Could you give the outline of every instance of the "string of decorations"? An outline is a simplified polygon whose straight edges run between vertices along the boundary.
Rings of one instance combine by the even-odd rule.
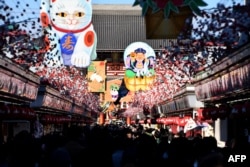
[[[219,3],[216,8],[209,10],[201,10],[200,16],[195,16],[193,21],[196,26],[188,27],[181,33],[176,42],[172,42],[171,46],[162,46],[162,50],[156,54],[156,63],[155,68],[156,78],[151,90],[145,91],[137,91],[135,101],[138,107],[142,107],[146,105],[152,108],[152,106],[172,98],[175,93],[182,87],[187,84],[192,84],[195,74],[210,67],[214,63],[222,59],[233,51],[249,42],[250,19],[249,6],[242,6],[238,4],[233,4],[233,6],[227,7]],[[46,47],[45,32],[41,29],[39,15],[39,10],[40,2],[36,0],[30,1],[7,1],[1,0],[0,3],[0,54],[4,55],[23,67],[24,69],[32,71],[41,77],[41,81],[54,87],[60,91],[62,95],[72,98],[79,102],[87,104],[92,110],[98,112],[99,98],[98,94],[88,92],[86,79],[79,68],[62,66],[63,67],[49,68],[43,63]],[[187,39],[186,31],[189,35],[192,30],[192,37]]]

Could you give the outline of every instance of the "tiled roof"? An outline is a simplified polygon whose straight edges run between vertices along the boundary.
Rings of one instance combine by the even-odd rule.
[[[148,43],[152,48],[156,50],[160,49],[160,46],[167,46],[168,42],[164,39],[160,40],[146,40],[146,34],[144,18],[141,14],[141,7],[132,7],[132,5],[93,5],[93,13],[92,17],[94,28],[97,34],[97,51],[123,51],[129,44],[133,42],[140,41]]]

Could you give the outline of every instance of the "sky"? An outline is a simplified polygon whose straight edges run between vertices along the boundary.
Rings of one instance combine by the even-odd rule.
[[[92,4],[131,4],[131,6],[134,2],[134,0],[92,0]]]
[[[133,4],[135,0],[92,0],[92,4],[131,4],[131,5]],[[209,8],[216,7],[217,3],[222,3],[226,5],[227,7],[227,5],[231,5],[233,0],[204,0],[208,5],[208,6],[204,8]],[[234,0],[237,2],[243,3],[244,0]]]
[[[0,0],[0,13],[2,13],[5,15],[6,15],[5,10],[4,12],[2,7],[1,9],[1,3],[3,3],[3,2],[8,5],[14,9],[10,14],[9,18],[12,17],[14,18],[14,22],[21,22],[25,20],[38,18],[39,14],[40,0],[21,0],[23,1],[17,0]],[[135,0],[92,0],[92,5],[99,4],[131,4],[131,6],[132,6]],[[231,5],[233,0],[205,0],[204,1],[209,4],[208,5],[207,7],[200,9],[210,9],[214,7],[216,7],[217,3],[222,3],[226,5],[226,6],[230,6]],[[243,0],[235,0],[238,4],[239,2],[243,3],[245,1]],[[0,20],[0,25],[4,24],[5,23]],[[22,14],[24,10],[26,14],[22,15]]]

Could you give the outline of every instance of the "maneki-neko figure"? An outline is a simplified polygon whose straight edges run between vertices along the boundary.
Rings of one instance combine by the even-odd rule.
[[[92,7],[91,0],[41,0],[40,13],[40,17],[43,29],[47,37],[49,44],[48,50],[45,55],[44,63],[50,67],[57,67],[62,65],[79,67],[80,68],[85,68],[89,66],[92,60],[95,60],[97,56],[96,49],[97,42],[97,38],[92,22]]]
[[[153,82],[155,77],[154,65],[155,61],[155,53],[153,49],[147,44],[142,42],[136,42],[131,44],[125,49],[124,56],[124,60],[126,68],[124,80],[126,86],[128,90],[132,91],[145,90],[149,89],[150,85],[154,83]]]

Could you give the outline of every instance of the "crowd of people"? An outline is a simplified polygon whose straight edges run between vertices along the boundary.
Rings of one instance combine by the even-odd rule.
[[[34,138],[30,132],[26,131],[21,131],[12,139],[10,139],[5,143],[1,140],[0,151],[0,166],[5,167],[84,167],[88,166],[93,167],[103,166],[112,167],[150,167],[154,166],[161,167],[213,167],[245,167],[249,166],[248,162],[249,148],[249,143],[241,137],[230,140],[225,147],[221,148],[217,146],[217,140],[213,137],[202,137],[199,133],[188,139],[182,131],[177,134],[173,134],[167,129],[160,127],[155,128],[147,127],[137,124],[130,126],[113,124],[105,125],[100,125],[96,124],[94,125],[81,127],[75,125],[68,128],[62,133],[47,134],[39,138]],[[236,163],[229,160],[230,155],[246,155],[246,161]]]

